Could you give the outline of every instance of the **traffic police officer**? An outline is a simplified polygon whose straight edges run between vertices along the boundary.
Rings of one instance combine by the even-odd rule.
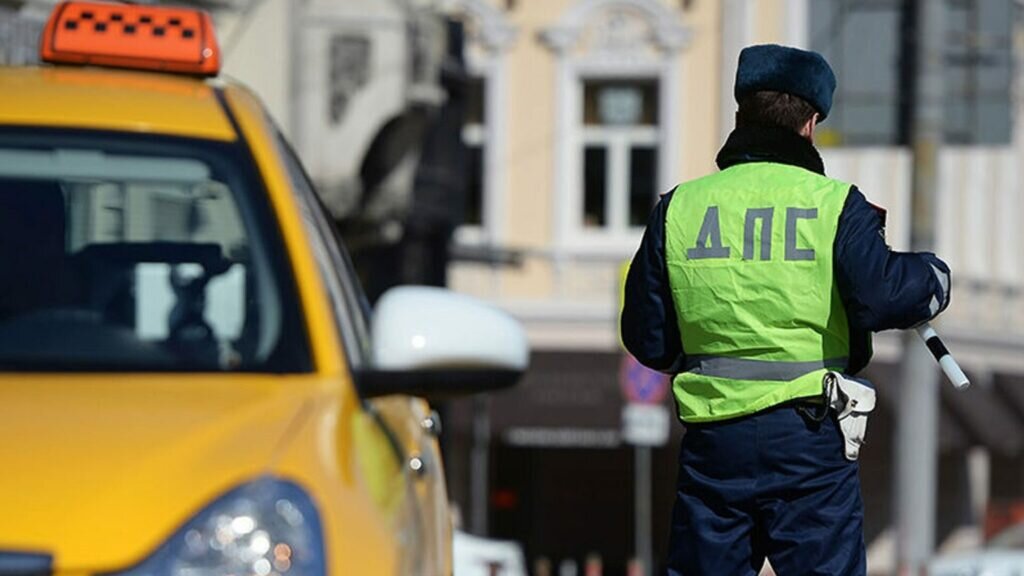
[[[781,575],[866,573],[857,463],[847,460],[834,418],[812,418],[827,369],[855,375],[871,359],[871,331],[910,327],[934,317],[949,304],[949,268],[931,253],[895,253],[884,242],[884,212],[868,203],[857,187],[826,177],[822,160],[813,144],[814,127],[828,115],[836,82],[829,64],[817,53],[775,45],[746,47],[740,54],[735,87],[737,103],[736,126],[716,158],[720,172],[683,184],[662,197],[652,214],[628,274],[621,330],[626,347],[643,365],[672,374],[678,414],[685,425],[670,543],[669,574],[721,576],[757,574],[766,556]]]

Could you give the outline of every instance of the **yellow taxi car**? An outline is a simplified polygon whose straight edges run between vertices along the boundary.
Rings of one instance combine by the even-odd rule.
[[[436,439],[438,424],[423,396],[476,391],[511,383],[526,367],[528,352],[522,329],[507,315],[470,299],[432,288],[392,289],[370,314],[346,255],[299,163],[255,97],[243,87],[216,78],[218,54],[209,17],[199,11],[136,5],[72,2],[57,5],[43,35],[44,66],[0,69],[0,491],[0,575],[240,576],[407,575],[442,576],[451,573],[451,532],[444,479]]]

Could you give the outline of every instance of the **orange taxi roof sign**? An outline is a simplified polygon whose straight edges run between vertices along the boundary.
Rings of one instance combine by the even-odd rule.
[[[214,77],[220,70],[220,53],[210,16],[205,11],[194,9],[92,2],[69,1],[60,3],[53,9],[42,35],[41,56],[45,62],[82,64],[174,72]]]

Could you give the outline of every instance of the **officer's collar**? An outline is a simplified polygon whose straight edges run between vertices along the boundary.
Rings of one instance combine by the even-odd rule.
[[[741,127],[733,131],[716,157],[717,166],[723,170],[735,165],[752,162],[771,162],[791,165],[803,168],[816,173],[824,175],[824,164],[818,152],[809,140],[788,129],[768,127]]]

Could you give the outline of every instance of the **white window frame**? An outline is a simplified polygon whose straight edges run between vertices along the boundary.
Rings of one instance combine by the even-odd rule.
[[[575,216],[578,220],[579,234],[587,244],[606,241],[607,237],[638,241],[643,227],[629,227],[629,148],[635,145],[651,145],[658,149],[657,170],[657,191],[652,191],[651,203],[653,207],[656,194],[665,192],[671,184],[664,184],[669,172],[663,169],[662,164],[669,161],[664,155],[664,144],[669,138],[662,126],[661,115],[663,111],[660,100],[662,96],[659,77],[655,75],[643,76],[633,72],[621,75],[612,75],[592,72],[588,74],[585,68],[578,76],[580,105],[578,144],[579,161],[577,173],[578,203],[573,207]],[[603,126],[586,126],[582,114],[582,108],[585,82],[594,80],[655,81],[659,83],[658,124],[651,126],[633,126],[625,127]],[[585,191],[583,174],[584,166],[583,150],[589,144],[602,144],[607,146],[606,207],[606,225],[602,227],[587,227],[584,222]]]
[[[683,105],[679,84],[681,75],[680,52],[690,41],[691,31],[679,22],[679,14],[656,0],[580,0],[566,13],[557,25],[544,31],[541,38],[556,53],[556,113],[555,174],[553,188],[553,245],[556,262],[579,256],[615,259],[626,258],[634,251],[642,234],[642,228],[624,230],[588,228],[583,224],[583,147],[585,139],[583,117],[583,85],[586,80],[655,80],[658,84],[658,123],[657,127],[658,167],[657,184],[660,191],[668,191],[675,183],[681,140],[675,132]],[[576,48],[592,18],[603,10],[623,8],[641,16],[654,32],[650,41],[655,50],[625,54],[608,51],[578,54]]]
[[[631,148],[638,146],[661,147],[657,126],[645,127],[585,127],[582,137],[582,144],[584,148],[595,145],[603,146],[607,151],[605,213],[607,223],[601,227],[587,227],[584,222],[584,230],[618,233],[626,233],[635,232],[629,224],[631,192],[629,187],[631,173],[630,158]],[[657,191],[651,190],[651,202],[653,207]],[[585,200],[586,190],[582,190],[582,195]]]

